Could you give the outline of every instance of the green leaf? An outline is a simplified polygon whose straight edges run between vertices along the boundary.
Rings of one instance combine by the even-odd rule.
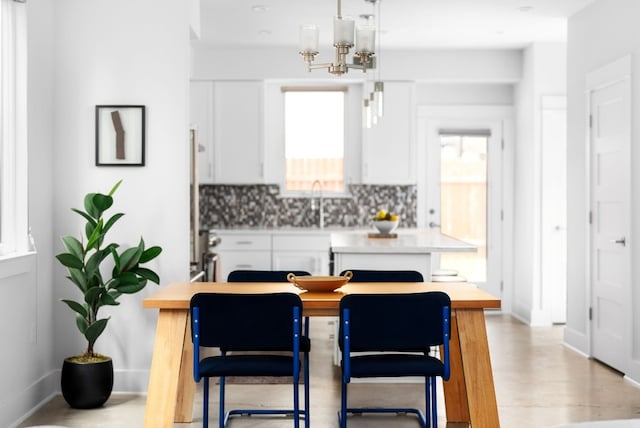
[[[106,223],[103,229],[103,231],[106,235],[106,233],[115,223],[115,222],[123,216],[124,216],[124,213],[119,213],[115,214],[111,217],[109,219]]]
[[[97,209],[93,202],[93,198],[95,195],[95,193],[89,193],[85,195],[84,202],[84,207],[86,211],[93,219],[97,220],[100,216],[100,214]]]
[[[154,246],[145,250],[141,256],[139,262],[140,264],[146,263],[155,258],[162,252],[162,248],[158,246]]]
[[[108,294],[111,295],[114,300],[116,300],[123,294],[121,293],[115,289],[112,289],[108,291]]]
[[[133,294],[138,292],[143,289],[146,285],[147,280],[140,280],[140,282],[139,282],[134,285],[123,285],[118,287],[118,291],[122,293],[129,294]]]
[[[69,279],[80,288],[80,290],[84,293],[88,286],[87,280],[85,276],[80,269],[70,268],[68,270],[70,275]]]
[[[71,210],[77,213],[86,219],[88,223],[94,226],[97,223],[95,219],[94,219],[88,214],[80,210],[73,208]]]
[[[119,187],[123,180],[122,179],[118,181],[110,191],[108,194],[109,196],[113,196],[113,195],[115,192]]]
[[[76,324],[81,333],[85,334],[85,333],[89,326],[85,318],[80,315],[81,314],[76,313]]]
[[[125,272],[131,269],[138,264],[140,257],[144,250],[144,246],[142,240],[139,246],[130,248],[124,251],[120,256],[120,270]]]
[[[121,266],[120,257],[117,252],[115,247],[110,247],[110,252],[114,261],[114,266],[112,276],[116,277],[121,270]]]
[[[71,309],[84,318],[86,318],[88,315],[87,311],[85,307],[79,303],[71,300],[63,299],[61,301],[67,304]]]
[[[104,236],[102,232],[103,222],[101,218],[94,229],[88,237],[88,241],[86,245],[86,252],[93,248],[97,249],[99,246]]]
[[[104,258],[103,251],[96,251],[88,259],[85,264],[85,273],[88,278],[93,278],[99,271],[99,267],[101,262]]]
[[[120,304],[118,303],[112,295],[108,293],[103,293],[100,300],[102,305],[110,305],[115,306]]]
[[[135,273],[141,277],[158,284],[160,280],[158,275],[153,271],[149,269],[140,267],[139,267],[135,269]]]
[[[84,256],[84,250],[82,245],[80,241],[74,237],[70,236],[66,236],[62,238],[62,240],[64,245],[67,250],[68,251],[79,259],[83,260]]]
[[[97,286],[99,287],[93,287],[88,289],[85,294],[84,299],[87,304],[92,305],[99,301],[101,295],[105,290],[104,288]]]
[[[121,291],[122,290],[120,290],[122,286],[134,285],[138,283],[139,281],[138,277],[135,273],[131,272],[124,272],[117,276],[118,284],[118,286],[113,288],[116,288]]]
[[[94,343],[97,339],[102,333],[106,327],[109,317],[104,319],[100,319],[96,321],[87,328],[84,334],[86,338],[89,343]]]
[[[102,213],[111,207],[113,203],[113,199],[111,196],[98,193],[93,195],[92,202],[97,209],[101,216]]]
[[[72,254],[68,253],[57,254],[56,257],[62,265],[68,268],[82,269],[83,265],[82,260]]]

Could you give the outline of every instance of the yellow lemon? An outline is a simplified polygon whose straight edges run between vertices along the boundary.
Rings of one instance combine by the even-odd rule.
[[[379,219],[383,219],[385,218],[387,213],[386,212],[386,211],[381,209],[381,210],[378,211],[378,217]]]
[[[396,215],[391,215],[391,216],[390,220],[392,221],[396,221],[398,220],[398,216]]]

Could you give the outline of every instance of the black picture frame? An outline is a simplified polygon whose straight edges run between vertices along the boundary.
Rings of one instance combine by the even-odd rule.
[[[145,166],[145,105],[96,105],[95,109],[96,135],[95,166]]]

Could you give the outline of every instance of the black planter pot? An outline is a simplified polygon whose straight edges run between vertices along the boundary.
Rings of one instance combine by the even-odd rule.
[[[66,401],[72,408],[83,409],[88,409],[102,406],[107,400],[112,392],[113,384],[113,367],[111,359],[99,362],[84,363],[71,361],[71,358],[64,359],[61,378],[61,388],[63,396]]]

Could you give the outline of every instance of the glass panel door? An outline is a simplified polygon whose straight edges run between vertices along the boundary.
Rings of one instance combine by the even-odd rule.
[[[440,269],[453,269],[470,282],[483,283],[487,282],[487,225],[488,135],[440,135],[440,229],[442,233],[477,246],[477,253],[443,253],[440,258]]]

